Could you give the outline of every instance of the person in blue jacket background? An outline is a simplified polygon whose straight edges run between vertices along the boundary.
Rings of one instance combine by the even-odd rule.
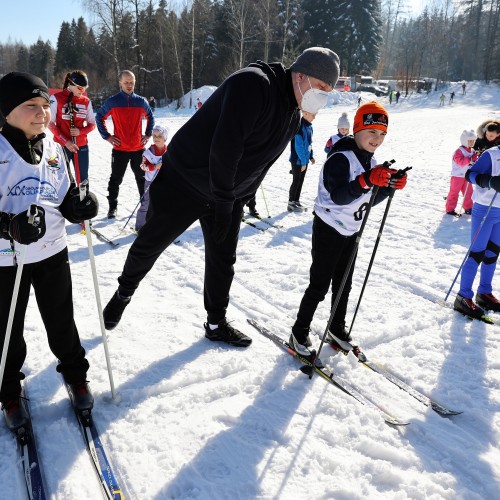
[[[462,268],[460,290],[454,302],[454,309],[468,316],[475,318],[481,318],[484,314],[484,309],[500,312],[500,302],[492,293],[492,282],[500,249],[500,197],[495,194],[500,191],[500,146],[496,146],[486,150],[467,172],[465,178],[476,186],[472,198],[474,202],[471,221],[471,242],[470,252]],[[481,264],[480,279],[475,302],[472,286],[480,264]]]
[[[299,129],[297,133],[290,143],[291,149],[290,159],[291,165],[291,172],[293,176],[293,180],[289,192],[288,211],[293,212],[301,212],[308,209],[301,205],[299,200],[305,176],[309,162],[315,163],[312,147],[312,139],[313,129],[312,125],[315,115],[307,112],[303,112]]]

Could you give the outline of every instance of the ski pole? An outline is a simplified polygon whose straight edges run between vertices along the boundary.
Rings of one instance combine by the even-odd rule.
[[[389,196],[378,233],[372,253],[372,254],[359,297],[355,310],[349,331],[348,333],[350,334],[352,330],[357,314],[364,292],[371,270],[375,257],[385,224],[393,197],[395,193],[395,189],[391,187],[390,191]],[[401,178],[406,172],[413,167],[407,167],[406,169],[400,170],[391,177],[393,178]]]
[[[482,228],[490,210],[497,196],[498,192],[495,193],[482,220],[476,233],[472,239],[471,243],[461,264],[454,279],[453,280],[451,285],[445,297],[444,302],[446,302],[457,279],[461,271],[464,264],[469,256],[472,246],[476,240]]]
[[[13,323],[22,274],[27,251],[27,245],[20,245],[20,252],[19,259],[17,259],[17,267],[9,312],[4,342],[0,364],[0,390],[2,386],[3,379],[12,330]],[[36,204],[31,204],[28,213],[28,223],[33,225],[38,212]]]
[[[124,231],[129,222],[135,213],[137,209],[142,202],[145,196],[159,172],[158,168],[155,173],[151,182],[144,192],[139,201],[130,215],[125,223],[123,227],[120,231],[120,234]]]
[[[260,185],[264,201],[267,213],[267,217],[269,218],[271,217],[270,214],[268,207],[267,201],[263,187],[262,182],[261,185]]]
[[[103,316],[102,306],[98,284],[96,268],[89,220],[84,220],[85,233],[86,235],[90,262],[94,288],[103,343],[107,368],[110,384],[112,399],[116,401],[116,396],[107,340]],[[76,151],[73,156],[75,171],[75,176],[78,183],[80,200],[84,199],[88,190],[88,180],[86,179],[80,183],[80,173],[78,157],[78,151]],[[74,127],[74,120],[73,116],[74,110],[73,107],[70,116],[71,127]],[[72,141],[76,146],[76,137],[72,135]]]

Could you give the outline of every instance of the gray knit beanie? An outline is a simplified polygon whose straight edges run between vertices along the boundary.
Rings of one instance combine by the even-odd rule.
[[[313,47],[305,50],[290,67],[291,71],[303,73],[318,79],[326,83],[334,88],[339,76],[339,67],[340,61],[338,55],[330,49],[319,47]]]
[[[348,116],[346,112],[343,112],[341,116],[338,120],[337,127],[338,129],[343,128],[351,129],[350,128],[350,122],[348,118]]]

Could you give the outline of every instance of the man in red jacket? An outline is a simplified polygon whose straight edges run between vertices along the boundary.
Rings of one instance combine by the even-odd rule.
[[[113,146],[112,155],[111,174],[108,185],[108,197],[109,205],[108,218],[115,218],[117,210],[119,189],[129,162],[135,177],[140,197],[144,194],[144,173],[140,167],[145,146],[152,134],[152,130],[155,122],[152,111],[146,98],[134,93],[135,83],[135,74],[128,70],[123,70],[119,76],[120,92],[108,98],[96,114],[97,127],[102,137]],[[113,122],[113,135],[108,131],[105,121],[110,115]],[[144,135],[142,131],[142,119],[144,115],[147,120],[146,129]]]

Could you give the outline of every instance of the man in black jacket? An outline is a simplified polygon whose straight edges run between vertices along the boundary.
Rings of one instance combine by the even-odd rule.
[[[280,63],[266,63],[259,61],[229,76],[203,105],[174,136],[163,158],[163,165],[150,189],[150,198],[152,214],[130,249],[122,274],[118,279],[119,287],[104,310],[105,327],[109,330],[115,328],[138,285],[164,250],[196,220],[200,221],[205,243],[205,263],[204,304],[208,316],[204,335],[209,339],[243,347],[250,345],[251,339],[228,324],[226,317],[230,289],[234,274],[234,265],[243,205],[252,198],[272,164],[276,161],[297,132],[300,121],[301,110],[315,113],[326,104],[328,93],[333,90],[339,74],[339,58],[330,49],[315,47],[304,51],[290,67],[286,68]],[[193,137],[198,144],[193,148]]]

